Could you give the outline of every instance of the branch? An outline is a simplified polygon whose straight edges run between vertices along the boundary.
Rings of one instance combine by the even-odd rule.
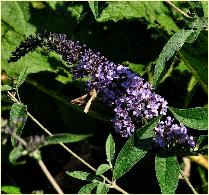
[[[64,194],[60,187],[59,186],[50,173],[44,163],[40,158],[39,160],[37,160],[38,163],[40,167],[44,173],[45,175],[48,179],[56,191],[60,194]]]
[[[80,157],[64,144],[63,143],[59,143],[65,150],[77,159],[86,166],[93,171],[96,172],[96,169]],[[112,186],[112,188],[113,188],[124,194],[129,194],[126,191],[121,188],[115,183],[106,178],[105,176],[101,175],[100,175],[104,180]],[[51,134],[49,130],[42,125],[37,119],[28,112],[27,111],[28,116],[43,130],[48,134],[48,135],[53,136],[53,134]],[[12,95],[9,91],[8,93],[9,95],[14,102],[19,103],[21,103],[14,97],[16,96]],[[97,91],[94,92],[93,90],[92,98],[89,99],[92,101],[94,99],[96,94],[93,94]]]
[[[175,9],[177,10],[175,11],[177,11],[183,15],[188,18],[193,18],[184,12],[179,8],[172,3],[168,0],[165,0],[165,2],[169,4]]]
[[[192,185],[187,177],[186,177],[182,174],[182,170],[181,173],[181,175],[184,179],[185,181],[188,185],[194,194],[199,194],[197,192]]]

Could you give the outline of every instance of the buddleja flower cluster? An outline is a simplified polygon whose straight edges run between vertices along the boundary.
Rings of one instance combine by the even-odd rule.
[[[93,52],[91,49],[72,40],[68,40],[65,35],[45,32],[36,35],[35,37],[30,36],[14,51],[10,61],[16,61],[29,52],[34,50],[37,47],[47,47],[49,51],[54,51],[61,55],[63,60],[65,60],[71,67],[71,72],[75,79],[86,77],[91,78],[87,82],[87,90],[91,92],[94,88],[102,100],[113,108],[115,116],[112,120],[116,132],[120,133],[124,138],[132,135],[137,127],[143,124],[143,121],[147,121],[157,116],[166,115],[168,105],[167,101],[158,94],[155,93],[154,90],[150,84],[133,72],[127,67],[112,62],[107,59],[98,52]],[[169,119],[167,118],[165,122],[161,121],[156,129],[155,128],[156,134],[155,142],[162,147],[166,145],[174,139],[180,140],[179,143],[186,143],[193,147],[192,136],[188,137],[186,128],[181,124],[180,126],[176,125],[167,125],[168,120],[172,121],[174,119]],[[185,133],[179,133],[179,129],[184,130]],[[164,123],[167,124],[163,126]]]
[[[188,131],[186,127],[182,124],[180,122],[180,125],[174,124],[173,123],[174,119],[169,116],[168,116],[165,121],[160,121],[160,122],[155,129],[156,133],[155,142],[156,143],[162,147],[169,145],[184,144],[186,143],[190,145],[191,147],[195,147],[195,143],[193,139],[193,137],[188,135]]]

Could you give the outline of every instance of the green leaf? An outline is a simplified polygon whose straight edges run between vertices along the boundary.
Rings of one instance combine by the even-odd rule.
[[[109,134],[109,135],[106,142],[106,152],[107,160],[110,166],[112,167],[115,155],[115,143],[113,138],[111,134]]]
[[[106,164],[102,164],[97,168],[96,173],[96,175],[101,175],[108,170],[111,169],[110,165]]]
[[[82,180],[94,182],[101,182],[100,178],[97,177],[89,173],[81,171],[75,171],[71,172],[67,171],[66,173],[70,176],[77,179]]]
[[[12,106],[10,113],[10,126],[14,128],[14,131],[17,136],[20,136],[21,134],[27,119],[27,106],[23,104],[14,103]],[[11,137],[11,141],[14,148],[15,147],[17,143],[17,140],[13,137]]]
[[[96,183],[92,183],[85,185],[79,190],[78,194],[91,194],[92,190],[99,184]]]
[[[97,187],[96,194],[107,194],[108,190],[109,192],[109,187],[104,183],[99,183]]]
[[[99,14],[98,5],[98,1],[88,1],[89,6],[96,20],[98,18]]]
[[[21,85],[23,85],[21,84],[25,81],[28,74],[28,66],[25,67],[25,68],[20,74],[17,80],[16,86],[17,88]]]
[[[193,21],[190,25],[191,28],[196,29],[203,30],[208,28],[208,18],[206,17],[201,17],[203,18],[198,18]]]
[[[132,71],[138,74],[142,77],[146,72],[146,66],[142,64],[137,64],[126,61],[126,62],[123,63],[123,64],[128,66]]]
[[[137,131],[133,136],[129,138],[121,150],[117,157],[115,165],[113,172],[113,176],[115,180],[122,176],[127,172],[139,161],[143,158],[149,149],[150,149],[154,134],[153,130],[156,126],[160,119],[160,117],[156,117],[156,118],[152,120],[147,124],[138,130]]]
[[[8,85],[4,85],[2,86],[1,87],[1,91],[8,91],[14,89],[10,86]]]
[[[201,53],[201,54],[194,52],[193,52],[186,50],[181,51],[183,52],[179,52],[179,54],[182,59],[185,63],[193,75],[201,86],[205,92],[207,95],[208,93],[208,72],[207,57],[206,55]]]
[[[196,145],[198,148],[198,150],[206,149],[208,146],[207,147],[208,143],[208,135],[200,135],[197,141],[196,140]]]
[[[89,137],[93,135],[90,134],[82,135],[73,134],[65,133],[61,133],[63,134],[58,134],[54,135],[51,137],[47,137],[44,141],[44,146],[55,144],[64,143],[71,143],[78,142],[84,140]]]
[[[26,162],[24,161],[18,161],[20,157],[27,155],[27,151],[21,147],[16,147],[10,152],[9,157],[10,164],[11,163],[15,165],[19,164],[23,164]]]
[[[198,37],[201,31],[201,29],[196,29],[198,30],[194,30],[188,37],[186,41],[186,42],[190,43],[193,43]]]
[[[157,60],[155,67],[153,82],[153,86],[156,87],[158,87],[157,86],[164,75],[165,75],[166,69],[168,69],[165,64],[175,53],[177,51],[181,48],[186,41],[190,34],[194,32],[194,30],[180,30],[171,37],[164,47]]]
[[[72,82],[72,77],[73,77],[71,73],[70,75],[70,73],[66,71],[67,76],[66,74],[66,76],[60,75],[58,75],[55,79],[60,82],[64,84],[66,84],[70,82]]]
[[[167,157],[165,158],[157,155],[155,159],[155,164],[156,176],[161,189],[162,194],[174,194],[178,184],[180,171],[179,165],[176,157],[175,156],[171,157]]]
[[[126,1],[122,2],[114,1],[108,2],[108,7],[105,9],[103,11],[97,20],[97,21],[102,22],[106,22],[110,20],[116,22],[120,20],[129,19],[138,19],[143,21],[145,20],[148,26],[148,28],[154,27],[155,28],[160,28],[164,30],[169,34],[173,34],[173,32],[177,32],[179,29],[174,21],[170,15],[170,11],[169,10],[163,3],[164,2],[154,2],[138,1],[140,2],[134,1]]]
[[[203,130],[207,130],[208,128],[208,108],[204,107],[200,107],[185,109],[181,109],[170,107],[169,108],[169,109],[173,114],[175,118],[186,126],[194,129]]]
[[[35,51],[33,53],[29,53],[27,56],[15,63],[8,64],[8,59],[11,57],[12,53],[15,49],[28,35],[36,33],[36,27],[29,22],[31,18],[31,11],[32,7],[30,2],[15,2],[3,1],[1,7],[2,27],[4,30],[2,34],[1,50],[2,54],[2,69],[6,71],[7,75],[10,77],[15,75],[19,75],[24,69],[27,66],[29,66],[28,73],[34,73],[42,71],[48,71],[52,70],[48,61],[49,57],[42,55],[39,49],[39,52]]]
[[[208,1],[201,1],[204,14],[204,17],[208,17]]]
[[[12,2],[6,1],[8,2],[2,2],[1,7],[1,16],[3,21],[9,25],[18,33],[22,35],[26,35],[27,36],[36,30],[35,26],[34,26],[29,23],[28,22],[30,18],[30,2]]]
[[[13,31],[9,30],[2,38],[1,53],[2,51],[2,69],[6,71],[6,72],[9,78],[15,75],[19,75],[25,68],[27,66],[29,67],[27,72],[28,74],[33,73],[35,73],[43,71],[49,71],[53,72],[54,71],[49,62],[49,57],[45,55],[42,55],[42,49],[35,49],[37,50],[31,53],[29,53],[18,61],[13,63],[8,63],[8,61],[16,47],[21,43],[19,42],[24,41],[24,37]]]
[[[15,186],[7,185],[5,185],[1,187],[1,191],[7,194],[21,194],[20,188]]]

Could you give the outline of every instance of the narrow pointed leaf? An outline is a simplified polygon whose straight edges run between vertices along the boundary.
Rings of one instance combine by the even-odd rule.
[[[26,80],[28,73],[28,66],[26,66],[20,74],[17,80],[16,87],[18,88],[21,84],[22,86],[22,83]]]
[[[99,183],[97,187],[96,194],[107,194],[108,190],[109,192],[109,187],[104,183]]]
[[[21,194],[20,188],[15,186],[7,185],[5,185],[1,187],[1,191],[7,194]]]
[[[19,164],[23,164],[26,162],[24,161],[18,161],[20,157],[27,155],[27,151],[20,147],[17,147],[15,148],[11,151],[9,155],[9,159],[10,163],[15,164],[13,165]]]
[[[114,179],[118,179],[131,169],[135,164],[143,158],[149,149],[150,149],[154,134],[153,130],[156,126],[160,119],[160,117],[156,117],[156,118],[152,120],[147,124],[137,131],[133,136],[129,138],[121,150],[117,157],[115,165],[113,172],[113,175]]]
[[[208,135],[200,135],[197,141],[196,142],[197,147],[198,145],[198,149],[203,149],[207,147],[208,143]]]
[[[189,36],[193,33],[193,30],[180,30],[171,37],[164,47],[157,60],[155,67],[153,82],[153,86],[156,88],[162,78],[165,74],[168,69],[165,64],[175,53],[177,51],[181,48],[186,41]]]
[[[94,182],[101,182],[101,180],[97,177],[89,173],[81,171],[75,171],[71,172],[67,171],[66,173],[70,176],[77,179],[82,180]]]
[[[99,14],[98,5],[98,1],[88,1],[89,5],[90,8],[96,20],[98,18]]]
[[[112,167],[112,166],[114,162],[113,163],[115,156],[115,143],[111,134],[110,134],[107,139],[106,144],[106,152],[107,160],[110,166]]]
[[[99,184],[96,183],[92,183],[85,185],[79,190],[78,194],[91,194],[92,190]]]
[[[180,170],[178,162],[176,156],[168,157],[162,157],[156,156],[155,161],[155,165],[156,175],[162,194],[175,194],[175,191],[178,185]]]
[[[78,142],[84,140],[89,137],[93,135],[89,134],[83,135],[81,133],[81,135],[66,133],[61,133],[63,134],[58,134],[54,135],[51,137],[47,137],[44,141],[44,146],[55,144],[64,143],[71,143]]]
[[[185,63],[188,68],[201,86],[205,93],[208,94],[208,61],[207,56],[206,56],[204,51],[200,50],[200,53],[199,50],[197,54],[193,52],[189,51],[185,49],[178,53],[181,58]],[[205,44],[203,41],[202,44]],[[207,47],[206,44],[205,46]]]
[[[8,85],[4,85],[2,86],[1,87],[1,91],[8,91],[14,89],[10,86]]]
[[[204,16],[207,17],[208,17],[208,1],[201,1],[202,6],[203,8]]]
[[[10,126],[12,126],[14,131],[17,136],[20,136],[24,127],[25,123],[27,119],[27,106],[23,104],[14,103],[12,106],[10,113]],[[11,141],[14,148],[17,143],[17,140],[13,137],[11,137]]]
[[[175,118],[186,126],[194,129],[203,130],[207,130],[208,128],[208,108],[206,107],[200,107],[185,109],[179,109],[177,108],[169,107],[169,109],[173,114]]]
[[[97,168],[96,173],[96,175],[101,175],[105,172],[111,168],[108,164],[102,164]]]

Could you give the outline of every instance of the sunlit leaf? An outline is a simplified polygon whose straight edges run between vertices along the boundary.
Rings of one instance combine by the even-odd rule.
[[[208,128],[208,108],[206,107],[200,107],[184,109],[180,109],[171,107],[169,107],[169,109],[173,114],[175,118],[186,126],[194,129],[203,130],[207,130]]]
[[[75,171],[71,172],[67,171],[66,173],[70,176],[77,179],[82,180],[94,182],[101,182],[101,181],[98,177],[86,172],[80,171]]]
[[[95,183],[91,183],[86,185],[85,185],[79,190],[78,194],[91,194],[92,190],[95,188],[97,188],[95,187],[99,184]]]
[[[156,156],[155,160],[155,164],[156,176],[158,180],[162,194],[174,194],[178,184],[180,171],[179,165],[176,156],[170,157],[164,157]]]
[[[98,18],[99,14],[98,5],[98,1],[88,1],[89,5],[90,8],[96,20]]]
[[[96,173],[96,175],[101,175],[105,172],[111,168],[108,164],[102,164],[97,168]]]
[[[108,190],[109,192],[109,187],[105,184],[103,183],[99,183],[97,187],[96,194],[107,194]]]
[[[111,134],[109,134],[109,135],[106,142],[106,152],[107,160],[111,167],[113,166],[113,163],[115,155],[115,143]]]
[[[21,84],[25,81],[28,74],[27,70],[28,72],[28,66],[25,67],[25,68],[20,74],[17,80],[16,86],[17,88],[21,85],[23,85]]]
[[[35,32],[35,26],[34,26],[29,23],[28,22],[30,18],[30,2],[11,2],[7,1],[9,2],[2,2],[1,7],[1,14],[2,20],[8,24],[18,33],[22,35],[26,35],[27,36],[33,32]]]
[[[14,133],[18,136],[20,136],[22,133],[22,131],[26,122],[28,116],[27,113],[27,106],[23,104],[14,103],[11,108],[10,115],[10,125],[13,129]],[[12,135],[11,139],[12,145],[15,147],[17,143],[16,137],[15,139]]]
[[[136,1],[132,2],[134,1],[117,2],[111,1],[109,2],[108,3],[108,8],[104,9],[102,13],[97,20],[97,21],[101,22],[105,22],[111,20],[115,22],[125,19],[138,19],[143,21],[145,20],[146,21],[149,28],[152,27],[162,28],[164,30],[168,32],[168,34],[173,34],[173,32],[177,32],[179,29],[175,23],[170,15],[168,8],[162,3],[164,2],[150,2],[142,1],[144,2]]]
[[[8,185],[4,185],[2,186],[1,187],[1,191],[7,194],[21,194],[20,187]]]
[[[4,85],[2,86],[1,87],[1,91],[8,91],[14,89],[10,86],[8,85]]]
[[[21,147],[16,147],[10,152],[9,157],[10,164],[11,163],[15,165],[19,164],[23,164],[27,161],[21,160],[22,161],[18,160],[23,156],[27,155],[27,151]]]
[[[202,6],[203,8],[205,18],[206,17],[208,17],[208,1],[201,1]]]

